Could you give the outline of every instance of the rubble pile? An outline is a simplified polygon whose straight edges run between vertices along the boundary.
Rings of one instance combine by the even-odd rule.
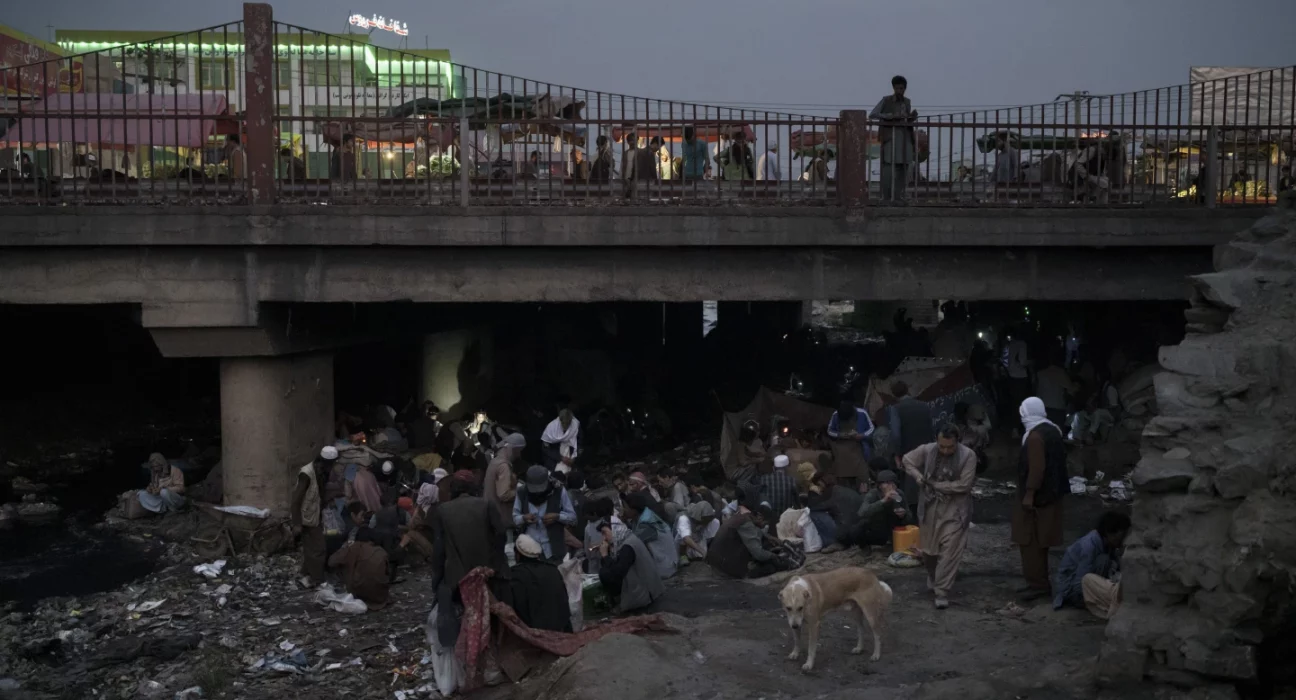
[[[188,546],[171,544],[162,558],[168,564],[156,573],[116,590],[75,598],[45,598],[29,611],[0,610],[0,685],[60,697],[134,698],[139,697],[296,697],[329,689],[330,696],[427,698],[435,696],[422,625],[431,597],[425,570],[411,572],[410,580],[392,590],[399,603],[380,613],[349,615],[335,612],[313,602],[314,591],[302,590],[296,581],[299,561],[295,556],[246,556],[208,563],[195,558]]]
[[[1292,592],[1296,579],[1296,448],[1291,428],[1296,412],[1296,201],[1288,192],[1279,209],[1215,252],[1216,272],[1195,277],[1196,297],[1186,314],[1189,334],[1180,345],[1162,349],[1160,361],[1165,370],[1154,378],[1158,413],[1143,430],[1142,455],[1132,478],[1137,494],[1133,514],[1134,526],[1122,564],[1123,604],[1107,628],[1107,639],[1096,668],[1105,682],[1115,684],[1149,677],[1184,687],[1222,683],[1271,691],[1296,689],[1296,673],[1291,664],[1296,623]]]

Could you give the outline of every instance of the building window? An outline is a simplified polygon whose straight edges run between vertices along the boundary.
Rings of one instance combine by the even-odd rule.
[[[308,86],[319,86],[342,87],[342,74],[340,61],[302,61],[302,71],[303,83]]]
[[[199,81],[202,89],[222,89],[234,87],[232,62],[228,59],[212,58],[205,58],[199,61]]]
[[[391,84],[406,87],[440,87],[440,75],[436,72],[416,72],[390,76],[392,77]]]
[[[288,59],[274,61],[274,73],[276,90],[284,90],[291,89],[292,85],[292,62]]]

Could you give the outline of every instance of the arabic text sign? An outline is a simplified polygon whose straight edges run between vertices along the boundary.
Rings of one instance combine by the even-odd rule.
[[[355,14],[350,16],[349,23],[362,29],[380,29],[386,31],[392,32],[399,36],[408,36],[408,23],[388,19],[382,16],[375,14],[368,18],[360,14]]]

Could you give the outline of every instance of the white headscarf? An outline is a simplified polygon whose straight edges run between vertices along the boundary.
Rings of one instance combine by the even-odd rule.
[[[1019,413],[1024,427],[1024,432],[1022,438],[1022,444],[1024,445],[1029,434],[1036,428],[1044,424],[1052,425],[1057,429],[1057,425],[1048,420],[1045,405],[1039,397],[1029,397],[1023,401],[1019,409]]]

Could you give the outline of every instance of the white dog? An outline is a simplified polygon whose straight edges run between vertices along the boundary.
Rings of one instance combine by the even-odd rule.
[[[885,612],[892,599],[892,589],[873,573],[863,568],[850,567],[819,574],[811,574],[793,577],[779,594],[793,635],[794,647],[788,658],[794,660],[800,656],[800,628],[807,628],[807,658],[801,669],[806,672],[813,670],[818,643],[819,626],[823,615],[830,610],[845,606],[855,609],[858,632],[858,643],[850,652],[857,655],[863,652],[865,639],[864,624],[866,620],[873,635],[872,661],[880,660],[882,632],[885,626]]]

